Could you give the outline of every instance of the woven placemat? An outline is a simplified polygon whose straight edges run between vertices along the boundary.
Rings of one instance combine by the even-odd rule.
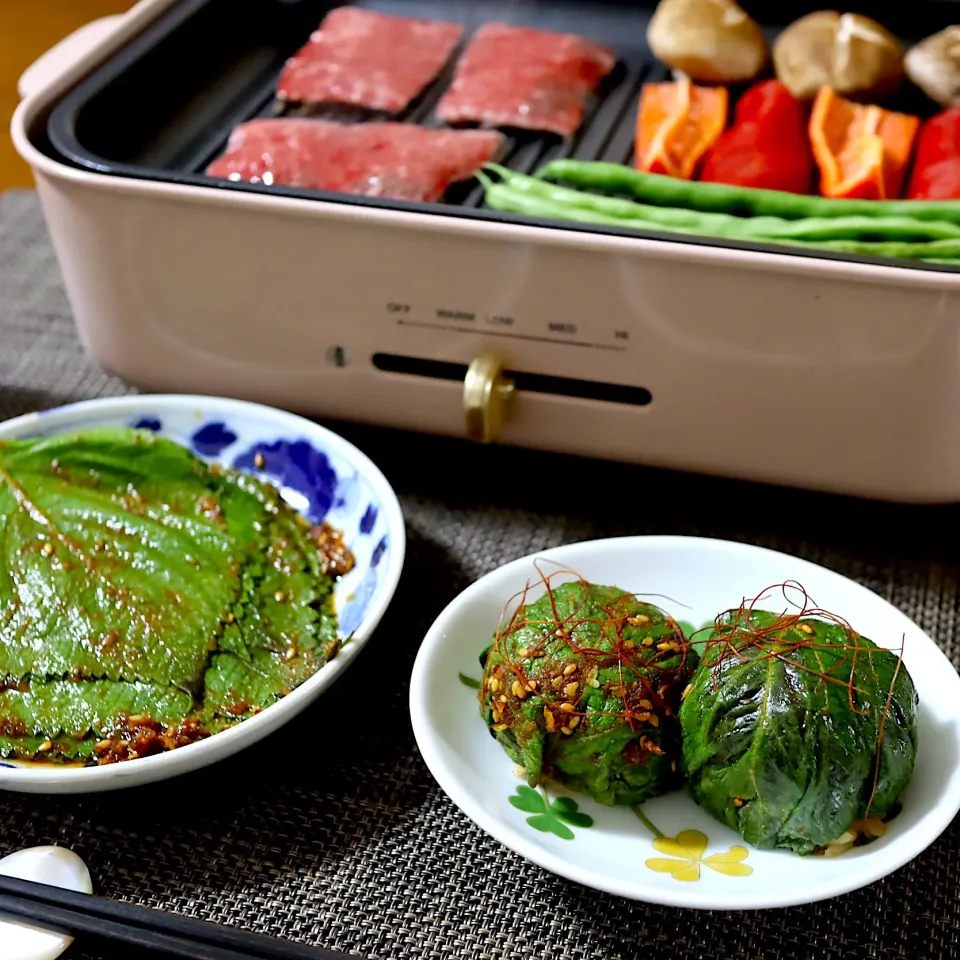
[[[79,797],[2,796],[0,854],[33,844],[66,844],[85,858],[103,894],[377,958],[609,960],[626,957],[749,960],[922,957],[955,958],[960,952],[960,821],[911,864],[867,889],[814,906],[745,914],[701,913],[645,905],[589,891],[532,866],[475,828],[438,789],[417,754],[407,713],[408,677],[419,642],[441,608],[474,579],[509,560],[548,546],[595,537],[643,533],[713,536],[776,548],[825,565],[867,585],[916,619],[960,666],[958,509],[898,507],[536,453],[478,446],[403,433],[331,424],[376,459],[399,494],[408,520],[408,561],[396,599],[373,640],[343,679],[304,716],[264,743],[205,772],[135,791]],[[0,198],[0,418],[78,399],[126,392],[123,384],[102,374],[81,354],[36,196],[29,192],[11,192]],[[94,957],[76,944],[76,960]]]

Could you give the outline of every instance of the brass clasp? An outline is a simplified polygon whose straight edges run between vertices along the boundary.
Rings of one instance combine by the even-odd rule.
[[[503,375],[502,362],[493,355],[485,354],[478,357],[469,365],[464,382],[463,400],[468,438],[478,442],[487,443],[496,441],[507,415],[510,401],[515,389],[513,381]]]

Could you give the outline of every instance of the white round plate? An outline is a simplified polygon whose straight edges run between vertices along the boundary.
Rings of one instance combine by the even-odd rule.
[[[843,894],[882,878],[917,856],[948,826],[960,808],[960,677],[941,650],[904,614],[865,587],[820,566],[776,552],[739,543],[696,538],[649,536],[590,541],[549,550],[506,564],[470,586],[441,613],[424,640],[415,663],[410,694],[412,724],[421,754],[439,785],[471,820],[514,852],[558,875],[611,894],[670,906],[730,910],[773,908],[808,903]],[[699,627],[773,585],[795,580],[803,586],[818,606],[838,614],[879,645],[899,649],[919,693],[919,746],[915,775],[903,798],[903,808],[882,839],[833,858],[757,850],[701,810],[684,791],[649,800],[641,810],[666,840],[658,840],[628,807],[609,808],[555,785],[548,787],[544,808],[558,796],[571,797],[593,826],[561,825],[559,835],[534,829],[527,821],[534,811],[515,808],[508,799],[522,786],[508,757],[487,731],[480,715],[476,692],[463,681],[482,676],[478,658],[495,631],[508,599],[539,579],[534,560],[549,574],[553,561],[592,582],[642,594],[676,618]],[[781,590],[772,590],[769,605],[778,612],[788,608]],[[533,588],[530,601],[543,594],[542,586]]]
[[[392,487],[371,460],[351,443],[311,421],[274,408],[225,398],[171,395],[147,395],[87,401],[0,422],[0,440],[54,435],[102,427],[137,427],[149,429],[188,448],[208,462],[237,467],[276,483],[286,501],[315,524],[325,520],[344,533],[344,540],[356,557],[355,568],[336,585],[335,600],[341,636],[352,636],[335,658],[290,694],[251,718],[211,737],[162,754],[102,766],[70,767],[0,760],[0,788],[26,792],[49,793],[97,792],[149,783],[203,767],[224,758],[263,738],[297,715],[337,679],[358,654],[383,616],[399,581],[405,553],[405,527],[401,508]]]

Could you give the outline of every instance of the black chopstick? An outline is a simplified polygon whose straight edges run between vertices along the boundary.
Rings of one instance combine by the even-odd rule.
[[[212,922],[71,891],[45,884],[0,876],[0,913],[49,929],[76,935],[82,933],[191,960],[359,960],[344,954],[245,931]]]
[[[0,894],[0,916],[25,922],[31,925],[73,936],[86,935],[172,958],[187,960],[263,960],[263,954],[251,954],[123,924],[79,912],[56,907],[36,901]]]

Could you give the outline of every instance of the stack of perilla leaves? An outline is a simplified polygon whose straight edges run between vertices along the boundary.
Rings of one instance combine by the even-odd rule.
[[[60,761],[106,762],[171,748],[231,726],[274,702],[316,672],[340,648],[332,599],[333,582],[307,526],[271,485],[232,470],[210,467],[187,450],[148,431],[100,429],[73,436],[0,442],[0,755]]]

